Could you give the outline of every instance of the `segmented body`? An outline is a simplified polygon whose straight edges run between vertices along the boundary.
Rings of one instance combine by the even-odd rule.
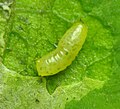
[[[37,66],[38,75],[45,76],[53,75],[63,70],[72,63],[72,62],[75,58],[82,47],[83,43],[84,44],[87,34],[87,26],[82,22],[78,22],[74,24],[73,25],[70,29],[69,28],[63,36],[59,43],[58,42],[58,47],[53,51],[48,54],[37,60],[36,66]]]

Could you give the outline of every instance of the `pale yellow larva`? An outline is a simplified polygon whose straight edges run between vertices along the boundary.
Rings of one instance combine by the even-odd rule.
[[[72,62],[75,58],[78,53],[82,47],[83,43],[84,44],[87,34],[87,27],[83,22],[79,21],[79,22],[73,24],[73,26],[69,29],[68,29],[61,39],[59,43],[58,42],[58,47],[53,51],[48,54],[37,60],[36,65],[38,73],[38,75],[45,76],[53,75],[63,70],[72,63]]]

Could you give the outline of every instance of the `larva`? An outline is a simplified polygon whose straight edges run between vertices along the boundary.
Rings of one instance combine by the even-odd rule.
[[[38,73],[38,75],[45,76],[53,75],[63,70],[72,63],[72,62],[75,58],[78,53],[82,47],[83,43],[84,44],[87,34],[87,27],[83,22],[79,21],[79,22],[73,24],[73,26],[69,29],[68,29],[61,39],[58,44],[58,47],[53,51],[48,54],[37,60],[36,65]]]

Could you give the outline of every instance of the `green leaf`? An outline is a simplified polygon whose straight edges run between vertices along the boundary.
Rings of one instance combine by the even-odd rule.
[[[41,109],[45,108],[46,109],[50,108],[57,109],[62,109],[65,107],[65,103],[71,101],[72,99],[76,99],[79,100],[88,93],[96,88],[98,88],[98,89],[102,87],[104,82],[96,80],[91,79],[86,77],[85,79],[81,81],[70,85],[62,86],[58,87],[55,92],[51,95],[47,92],[46,87],[46,82],[45,78],[41,78],[41,81],[39,77],[30,77],[22,76],[18,74],[15,72],[11,71],[6,68],[1,63],[0,65],[0,69],[2,69],[2,74],[1,72],[0,77],[3,79],[0,81],[1,83],[1,93],[0,93],[2,96],[0,100],[1,106],[0,104],[1,109],[2,107],[7,108],[20,108],[18,109],[27,108],[32,108],[36,109],[40,108]],[[11,104],[12,102],[12,106]]]
[[[1,3],[8,7],[6,8],[10,10],[6,10],[1,4],[0,13],[0,108],[5,109],[11,108],[14,109],[25,109],[23,108],[32,109],[80,109],[119,109],[120,94],[119,81],[120,76],[119,75],[120,61],[119,57],[120,51],[120,40],[119,36],[120,32],[119,29],[120,25],[119,8],[119,1],[94,0],[88,1],[90,0],[67,0],[63,1],[57,0],[37,0],[33,1],[27,0],[17,0],[15,1],[1,1]],[[88,27],[88,31],[87,38],[83,47],[76,58],[69,67],[68,67],[63,71],[55,75],[47,77],[38,77],[36,67],[36,60],[41,57],[53,50],[56,49],[56,46],[63,35],[72,24],[81,19],[86,23]]]

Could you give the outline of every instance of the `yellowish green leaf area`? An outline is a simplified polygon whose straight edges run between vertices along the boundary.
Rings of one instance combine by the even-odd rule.
[[[120,69],[120,26],[120,11],[119,9],[120,5],[120,1],[116,0],[112,0],[108,1],[104,0],[62,0],[18,0],[14,1],[10,0],[0,0],[0,108],[3,109],[119,109],[120,105],[119,103],[120,101],[120,73],[119,75]],[[55,75],[47,77],[39,77],[36,68],[36,60],[47,54],[51,51],[55,49],[57,44],[64,34],[74,23],[80,19],[84,21],[88,27],[88,32],[86,40],[82,48],[76,58],[71,65],[61,72]]]
[[[0,62],[2,59],[1,59],[2,55],[3,55],[4,47],[5,47],[5,42],[4,42],[4,39],[3,36],[5,35],[5,28],[7,23],[7,20],[5,19],[5,15],[3,15],[2,13],[4,13],[2,12],[2,9],[0,9],[0,13],[2,14],[0,15]],[[1,7],[2,8],[2,7]]]

